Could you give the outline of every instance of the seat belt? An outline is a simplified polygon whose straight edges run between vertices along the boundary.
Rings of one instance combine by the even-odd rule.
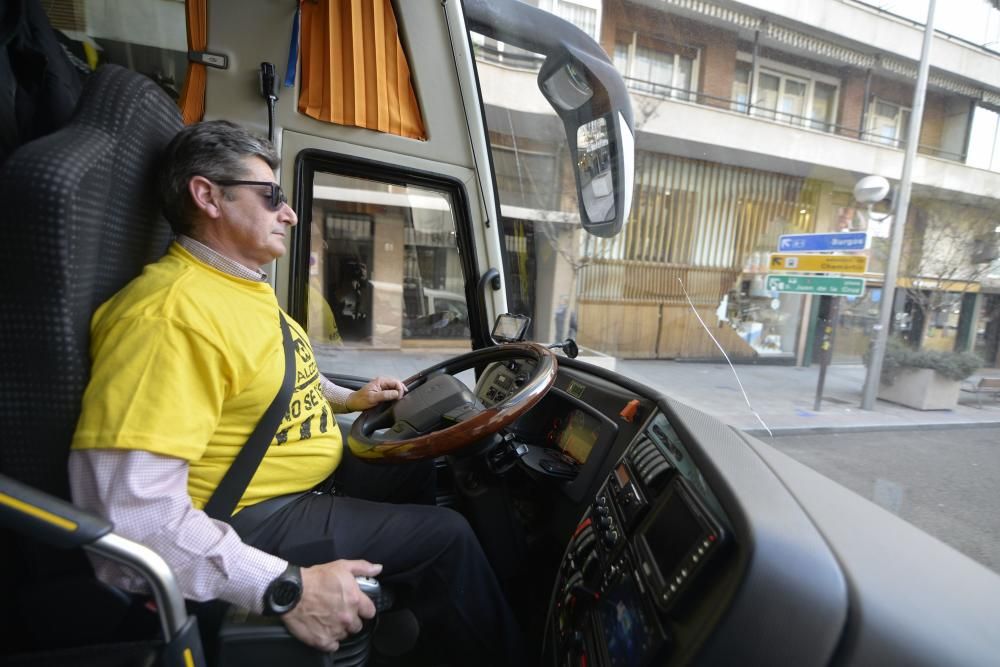
[[[209,517],[227,522],[231,521],[233,512],[259,466],[288,408],[290,398],[293,392],[295,375],[295,349],[291,336],[290,327],[283,312],[279,311],[280,326],[282,334],[285,362],[285,368],[283,380],[278,392],[203,509]]]

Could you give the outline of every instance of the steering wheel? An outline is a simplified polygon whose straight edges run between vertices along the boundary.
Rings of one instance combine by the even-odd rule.
[[[417,373],[404,381],[407,391],[400,400],[383,403],[363,412],[354,422],[347,443],[354,455],[372,463],[397,463],[423,460],[455,452],[504,428],[536,404],[548,391],[556,377],[557,361],[552,351],[536,343],[510,343],[476,350],[450,359]],[[529,378],[518,378],[524,382],[518,389],[490,407],[485,407],[468,387],[453,375],[468,369],[496,362],[512,361],[519,358],[534,359],[535,367]]]

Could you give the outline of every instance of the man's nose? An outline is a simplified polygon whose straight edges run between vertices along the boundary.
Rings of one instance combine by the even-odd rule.
[[[294,227],[298,222],[297,215],[287,202],[284,202],[279,212],[279,221]]]

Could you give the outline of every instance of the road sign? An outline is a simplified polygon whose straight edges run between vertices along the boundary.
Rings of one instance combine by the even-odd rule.
[[[780,235],[778,246],[778,252],[823,251],[841,251],[864,250],[867,243],[867,232],[841,232],[837,233],[824,233]]]
[[[861,296],[864,292],[865,280],[861,278],[834,276],[767,275],[766,280],[766,291],[843,296]]]
[[[771,253],[768,267],[770,271],[783,272],[789,271],[798,272],[831,273],[865,273],[867,268],[867,255],[834,255],[812,254],[779,254]]]

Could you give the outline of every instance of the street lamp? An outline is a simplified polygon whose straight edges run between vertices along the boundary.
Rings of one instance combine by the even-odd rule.
[[[858,181],[854,188],[854,196],[857,202],[866,206],[870,215],[871,214],[872,205],[886,198],[890,190],[890,185],[888,180],[882,176],[874,175],[870,175],[862,178]]]
[[[933,27],[936,0],[929,0],[927,20],[924,27],[923,41],[906,143],[898,197],[895,202],[893,222],[890,234],[890,245],[884,278],[879,321],[873,337],[869,364],[862,394],[861,409],[873,410],[881,374],[893,305],[899,262],[902,249],[903,231],[906,222],[912,185],[912,173],[916,155],[922,121],[929,68],[929,57],[934,31]],[[867,180],[874,177],[865,177],[855,189],[856,195],[860,188],[862,196],[873,196],[879,189],[869,190],[870,185],[877,182]],[[859,187],[867,181],[866,187]]]
[[[870,404],[866,406],[866,402],[874,403],[874,390],[880,379],[882,359],[881,351],[885,349],[889,327],[882,323],[881,311],[891,308],[894,298],[894,281],[890,283],[887,276],[883,283],[880,307],[880,319],[873,329],[873,338],[871,342],[871,351],[863,391],[862,408],[871,409]],[[856,184],[853,191],[855,200],[866,208],[866,221],[883,220],[892,213],[877,218],[874,214],[873,206],[887,197],[890,191],[890,184],[886,178],[876,175],[862,177]],[[873,398],[868,398],[870,393]]]

